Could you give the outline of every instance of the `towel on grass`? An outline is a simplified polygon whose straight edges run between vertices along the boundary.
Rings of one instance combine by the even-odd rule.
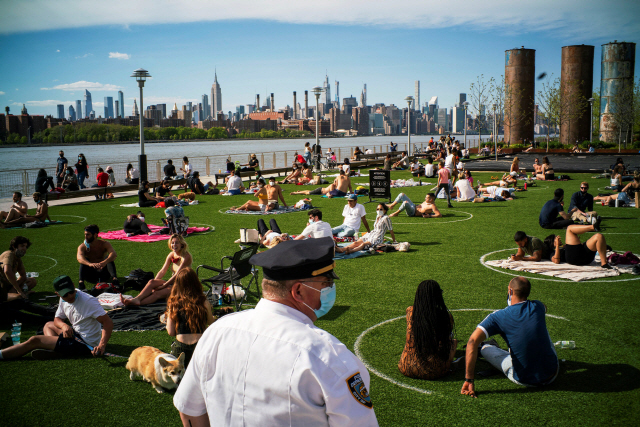
[[[169,239],[171,234],[147,235],[146,234],[127,237],[125,232],[121,230],[114,231],[100,232],[98,237],[109,240],[124,240],[136,242],[155,242]],[[187,230],[187,234],[192,234],[192,233],[208,231],[211,227],[189,227]],[[153,225],[147,225],[152,232],[158,232],[164,227]]]
[[[107,312],[113,323],[113,331],[136,331],[159,330],[163,330],[167,327],[158,319],[166,310],[166,302],[165,300],[142,306],[129,306]]]
[[[335,253],[334,260],[347,259],[357,258],[358,257],[370,255],[370,251],[358,251],[349,254],[341,253]]]
[[[586,266],[577,266],[566,263],[556,264],[550,261],[531,262],[523,261],[502,260],[486,261],[486,265],[517,271],[527,272],[571,280],[576,282],[594,279],[617,276],[621,274],[615,266],[614,269],[604,269],[600,267],[599,259]]]
[[[333,196],[330,198],[334,199],[344,198],[347,196]],[[368,197],[368,195],[366,195],[358,194],[357,197]],[[323,195],[322,198],[329,198],[327,195]]]
[[[139,205],[136,201],[136,203],[124,204],[119,205],[122,207],[139,207]]]
[[[121,294],[117,293],[112,293],[104,292],[97,297],[100,304],[103,308],[108,309],[113,309],[124,306],[120,299]],[[123,298],[128,299],[132,299],[133,297],[129,295],[123,295]]]
[[[280,205],[278,208],[267,212],[259,211],[232,210],[230,209],[225,212],[227,214],[234,214],[255,215],[264,215],[281,214],[297,212],[303,211],[309,209],[298,209],[290,206],[286,207]]]

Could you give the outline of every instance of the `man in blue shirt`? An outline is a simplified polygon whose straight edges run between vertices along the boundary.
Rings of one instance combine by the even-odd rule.
[[[530,386],[540,386],[553,383],[559,371],[558,359],[547,329],[545,320],[546,306],[538,300],[528,300],[531,288],[530,282],[524,277],[514,277],[508,285],[508,307],[488,315],[478,326],[469,339],[466,350],[466,374],[461,393],[477,398],[474,385],[475,369],[479,346],[482,355],[489,363],[502,372],[515,384]],[[496,334],[500,334],[509,347],[509,351],[501,350],[495,341],[482,341]]]
[[[563,210],[563,204],[564,190],[560,188],[555,190],[553,199],[545,203],[541,210],[539,218],[539,223],[542,228],[549,229],[563,229],[574,223],[570,216],[565,212]]]
[[[60,187],[65,176],[65,172],[68,165],[68,161],[67,160],[65,156],[64,158],[64,152],[61,150],[59,153],[59,158],[57,159],[56,172],[57,182],[57,186]]]
[[[593,205],[594,197],[588,193],[589,185],[587,182],[581,182],[580,187],[580,191],[573,193],[568,211],[572,219],[585,224],[592,224],[596,222],[597,216],[596,212],[593,209]]]

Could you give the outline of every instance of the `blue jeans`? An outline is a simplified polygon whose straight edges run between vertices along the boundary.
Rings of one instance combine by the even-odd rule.
[[[399,208],[398,210],[399,212],[404,211],[406,210],[407,216],[414,216],[416,211],[416,209],[415,205],[404,193],[400,193],[396,198],[393,203],[398,203],[402,201],[402,203]]]
[[[339,237],[350,237],[355,235],[356,231],[356,230],[349,226],[345,224],[342,224],[342,225],[335,227],[331,230],[333,235],[337,235]]]
[[[79,187],[82,189],[86,188],[85,184],[84,186],[84,181],[87,177],[88,173],[87,171],[83,171],[78,173],[78,179]]]
[[[226,191],[229,192],[227,193],[233,195],[237,195],[241,194],[241,190],[240,189],[236,189],[234,190],[230,190]]]
[[[497,369],[501,371],[513,382],[520,385],[530,386],[530,385],[521,383],[515,380],[512,360],[511,355],[509,352],[497,347],[493,345],[484,345],[481,350],[481,354],[486,360],[488,362]],[[557,373],[551,380],[546,383],[541,385],[551,384],[557,378]]]

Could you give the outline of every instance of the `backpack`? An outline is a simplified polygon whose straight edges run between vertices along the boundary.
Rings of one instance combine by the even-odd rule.
[[[141,269],[137,269],[131,271],[124,284],[124,288],[131,288],[138,291],[142,290],[149,280],[153,280],[154,276],[153,272],[146,272]]]

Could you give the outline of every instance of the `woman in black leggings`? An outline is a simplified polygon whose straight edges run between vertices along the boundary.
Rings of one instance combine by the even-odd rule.
[[[141,218],[141,214],[133,214],[128,216],[123,225],[123,229],[128,236],[135,235],[140,235],[145,234],[150,235],[152,233],[145,222]]]
[[[149,195],[148,191],[149,189],[149,181],[143,181],[138,192],[139,202],[139,207],[152,207],[157,204],[159,200]]]

